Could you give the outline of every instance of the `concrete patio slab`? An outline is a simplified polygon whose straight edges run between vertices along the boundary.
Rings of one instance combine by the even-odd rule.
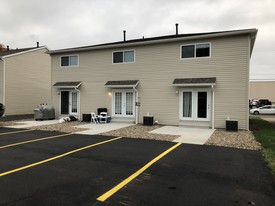
[[[162,127],[157,129],[150,132],[150,133],[167,134],[176,135],[180,135],[180,137],[172,141],[175,142],[181,142],[185,143],[202,145],[210,138],[213,133],[214,133],[215,129],[194,128],[181,127],[175,126],[174,126],[164,126]]]
[[[89,123],[91,124],[79,125],[81,126],[76,126],[76,128],[83,128],[88,129],[88,130],[77,132],[75,133],[77,134],[81,134],[92,135],[107,132],[114,130],[120,129],[126,127],[134,125],[135,124],[127,123],[115,123],[99,124]]]
[[[16,123],[20,123],[20,125],[6,126],[5,127],[11,128],[15,128],[19,129],[24,128],[28,128],[36,126],[48,125],[53,124],[57,124],[58,122],[58,120],[46,120],[42,121],[21,121]]]

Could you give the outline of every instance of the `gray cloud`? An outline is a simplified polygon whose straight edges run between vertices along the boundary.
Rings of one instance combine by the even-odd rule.
[[[0,14],[0,43],[14,47],[24,47],[35,46],[37,40],[52,49],[96,44],[122,40],[122,30],[127,29],[127,39],[164,35],[175,33],[174,23],[180,23],[179,32],[186,33],[225,30],[249,28],[258,28],[259,32],[251,62],[251,78],[275,78],[274,66],[275,44],[275,39],[272,34],[275,29],[275,4],[274,0],[264,0],[260,1],[256,0],[185,0],[134,0],[130,1],[126,0],[42,0],[26,0],[22,1],[14,0],[0,0],[1,11]]]

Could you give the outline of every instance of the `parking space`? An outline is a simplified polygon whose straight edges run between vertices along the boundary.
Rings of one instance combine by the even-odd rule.
[[[180,144],[170,142],[87,135],[72,134],[65,136],[42,140],[0,149],[0,205],[95,205],[180,205],[275,205],[275,194],[272,186],[274,182],[259,152],[244,150],[207,146]],[[0,136],[0,145],[9,144],[16,141],[61,135],[60,133],[37,131],[30,131],[14,134],[8,134]],[[106,193],[111,194],[105,199],[101,199]],[[137,171],[141,171],[137,175],[130,179]],[[0,133],[7,130],[0,128]],[[119,188],[114,192],[109,190]],[[139,170],[148,165],[144,170]],[[8,142],[9,136],[12,140]],[[125,183],[118,187],[120,183]]]

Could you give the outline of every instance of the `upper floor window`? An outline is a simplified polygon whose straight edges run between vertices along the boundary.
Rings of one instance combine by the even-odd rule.
[[[78,66],[78,55],[70,55],[66,56],[61,56],[61,67],[69,67]]]
[[[206,57],[210,57],[210,43],[204,43],[200,44],[186,45],[181,46],[181,58],[195,58]]]
[[[135,60],[135,52],[134,50],[131,50],[127,51],[121,51],[113,52],[113,63],[133,63]]]

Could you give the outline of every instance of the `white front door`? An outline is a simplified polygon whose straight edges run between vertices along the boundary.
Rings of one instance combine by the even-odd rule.
[[[183,120],[192,120],[209,121],[210,117],[210,113],[211,101],[210,95],[211,93],[209,89],[184,89],[180,91],[180,97],[179,95],[180,101],[180,119]]]
[[[112,116],[119,117],[134,117],[135,109],[134,111],[135,98],[134,91],[130,90],[115,90],[117,91],[113,91],[112,110]]]

